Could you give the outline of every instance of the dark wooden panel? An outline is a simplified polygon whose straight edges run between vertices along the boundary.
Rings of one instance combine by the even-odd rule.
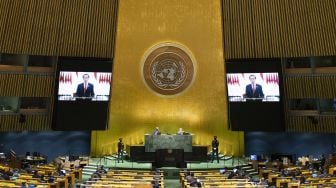
[[[29,97],[48,97],[50,100],[50,105],[48,105],[48,110],[45,114],[35,113],[31,113],[26,115],[26,121],[22,123],[19,122],[19,113],[15,114],[0,114],[0,131],[20,131],[29,130],[33,131],[46,130],[51,129],[51,125],[53,102],[53,90],[54,76],[49,74],[29,74],[31,75],[20,73],[1,73],[0,76],[1,81],[0,84],[0,96],[6,96]]]
[[[312,77],[304,76],[293,76],[289,77],[286,77],[285,80],[285,87],[286,93],[285,93],[287,98],[315,98],[316,96],[316,94],[314,86],[314,80]]]
[[[53,94],[54,76],[49,75],[37,74],[29,74],[31,75],[26,75],[26,82],[24,86],[25,92],[20,96],[35,97],[51,97]]]
[[[31,131],[35,131],[50,130],[51,120],[51,115],[47,114],[39,115],[26,115],[25,120],[26,118],[25,122],[19,122],[20,117],[19,114],[17,115],[1,115],[0,118],[0,130],[1,132],[8,131],[25,131],[23,130]]]
[[[117,0],[97,0],[93,1],[89,0],[59,0],[55,1],[45,0],[0,0],[0,52],[23,54],[75,56],[106,57],[113,57],[117,14]]]
[[[19,96],[24,97],[22,96],[31,97],[51,97],[53,94],[54,76],[46,74],[47,75],[39,74],[29,74],[31,75],[24,74],[2,73],[0,75],[1,82],[0,83],[0,96]]]
[[[29,55],[66,56],[105,57],[113,57],[116,28],[118,0],[57,0],[53,1],[47,0],[0,0],[0,53],[29,54]],[[26,123],[18,123],[18,114],[14,115],[0,115],[0,131],[46,130],[51,128],[51,123],[53,103],[53,98],[54,76],[46,73],[29,74],[19,73],[1,73],[0,76],[0,96],[37,97],[48,97],[51,99],[49,109],[51,111],[44,115],[36,114],[31,114],[27,115]]]
[[[22,96],[24,92],[24,89],[25,75],[21,74],[17,74],[3,73],[5,74],[0,74],[0,81],[1,79],[0,86],[0,96]]]
[[[336,90],[335,86],[336,82],[336,76],[334,75],[328,74],[330,75],[326,75],[320,74],[322,75],[307,75],[301,76],[303,75],[289,76],[285,77],[284,82],[286,98],[290,99],[293,98],[335,98],[336,94]]]
[[[336,1],[332,0],[283,0],[279,1],[261,0],[223,0],[223,16],[224,38],[224,48],[225,58],[229,59],[238,58],[253,58],[276,57],[324,56],[325,55],[336,55],[335,33],[336,23],[336,13],[335,9],[336,5]]]
[[[287,125],[287,131],[292,132],[312,132],[331,133],[335,133],[336,131],[336,126],[335,121],[336,123],[336,117],[334,116],[288,116],[288,119],[286,123]]]

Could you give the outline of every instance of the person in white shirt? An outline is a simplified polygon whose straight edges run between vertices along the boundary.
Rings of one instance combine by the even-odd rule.
[[[181,128],[180,127],[177,133],[177,135],[183,135],[184,133],[183,129]]]

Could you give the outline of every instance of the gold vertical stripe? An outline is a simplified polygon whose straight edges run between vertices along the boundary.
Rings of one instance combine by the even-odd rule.
[[[3,73],[5,74],[0,74],[0,79],[2,80],[0,83],[0,90],[3,92],[0,92],[0,96],[21,96],[23,93],[22,89],[24,86],[24,75],[18,74],[11,74]]]
[[[0,78],[2,81],[0,84],[1,96],[5,96],[34,97],[48,97],[53,102],[53,84],[54,76],[50,75],[36,74],[25,75],[27,74],[19,74],[1,73]],[[26,123],[19,123],[19,115],[1,115],[0,122],[0,131],[12,131],[35,130],[33,131],[46,130],[51,129],[52,109],[53,105],[52,102],[49,107],[49,111],[45,114],[31,114],[26,116]]]
[[[0,42],[0,52],[24,54],[49,55],[80,56],[103,57],[113,57],[117,11],[117,0],[84,0],[80,1],[74,0],[59,0],[55,1],[43,0],[0,0],[0,36],[2,40]]]
[[[336,91],[335,87],[334,87],[336,83],[336,76],[332,75],[316,75],[312,76],[307,75],[303,76],[289,76],[284,79],[285,84],[284,85],[286,93],[286,96],[288,99],[293,98],[334,98]]]
[[[317,117],[317,120],[318,124],[314,124],[307,116],[289,116],[287,124],[288,124],[287,129],[287,131],[294,132],[313,132],[330,133],[334,133],[336,132],[336,128],[334,122],[336,121],[335,117],[331,116],[323,116]]]
[[[226,59],[239,58],[253,58],[276,57],[290,57],[313,56],[320,56],[334,54],[336,53],[336,39],[335,30],[336,10],[335,12],[336,2],[333,0],[284,0],[280,1],[260,0],[237,0],[233,1],[227,0],[223,0],[223,13],[224,17],[223,24],[223,28],[232,28],[224,32],[224,40]],[[255,54],[251,54],[251,49],[255,50]],[[251,29],[253,34],[247,35]],[[231,37],[225,36],[228,32]]]
[[[1,115],[0,118],[0,132],[11,131],[25,131],[23,130],[31,131],[35,131],[50,130],[51,119],[51,115],[39,115],[27,114],[26,117],[26,122],[20,123],[19,120],[19,115]]]

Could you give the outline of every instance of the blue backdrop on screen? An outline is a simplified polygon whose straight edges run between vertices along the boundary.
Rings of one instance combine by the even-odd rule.
[[[229,104],[228,102],[229,122],[230,128],[235,131],[280,131],[284,130],[283,121],[282,82],[282,68],[280,59],[251,59],[247,60],[228,60],[226,64],[226,75],[227,93]]]
[[[55,83],[54,105],[53,126],[53,130],[105,130],[108,126],[108,114],[112,84],[112,59],[77,57],[60,57],[57,64],[57,71]]]

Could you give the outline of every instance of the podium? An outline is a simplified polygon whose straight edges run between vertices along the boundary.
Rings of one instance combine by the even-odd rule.
[[[184,152],[192,152],[192,135],[171,135],[167,134],[155,135],[145,134],[145,151],[148,152],[156,152],[156,150],[163,149],[183,149]]]
[[[181,168],[186,167],[186,162],[196,162],[207,161],[207,157],[208,146],[202,145],[192,145],[192,140],[193,134],[184,135],[168,134],[154,135],[148,134],[144,134],[144,141],[145,139],[144,145],[126,145],[126,149],[127,153],[129,153],[131,161],[142,162],[148,162],[152,163],[154,167],[171,166],[179,167]]]
[[[156,159],[154,164],[152,165],[158,168],[165,166],[173,166],[179,168],[186,168],[187,166],[184,157],[184,153],[183,149],[158,149],[156,152]]]

